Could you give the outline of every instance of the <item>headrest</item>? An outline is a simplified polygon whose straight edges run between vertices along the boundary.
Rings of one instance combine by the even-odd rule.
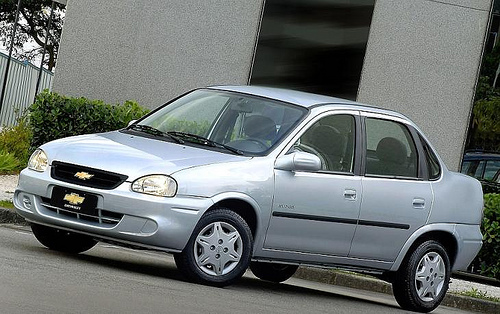
[[[256,138],[266,140],[271,140],[275,138],[276,132],[276,125],[272,119],[264,116],[258,115],[253,115],[255,116],[250,116],[246,118],[244,124],[244,128],[245,134],[251,138]]]
[[[333,127],[324,125],[321,125],[314,128],[311,135],[310,140],[311,144],[321,149],[325,153],[331,155],[340,155],[343,153],[344,143],[344,139],[340,132]]]
[[[392,162],[397,164],[401,164],[405,163],[407,156],[407,152],[406,148],[402,142],[395,138],[391,137],[385,137],[378,143],[376,151],[377,156],[380,161],[387,161]]]

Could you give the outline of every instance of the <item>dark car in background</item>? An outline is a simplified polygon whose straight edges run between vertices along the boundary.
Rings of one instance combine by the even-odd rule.
[[[482,183],[483,193],[500,193],[500,153],[477,151],[473,151],[471,152],[466,152],[462,163],[461,172],[477,179]]]

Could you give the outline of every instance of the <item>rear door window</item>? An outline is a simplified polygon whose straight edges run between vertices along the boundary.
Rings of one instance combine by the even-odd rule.
[[[369,175],[397,177],[409,177],[414,178],[418,177],[418,160],[416,148],[408,128],[404,125],[395,121],[372,118],[366,118],[366,167],[365,174]]]

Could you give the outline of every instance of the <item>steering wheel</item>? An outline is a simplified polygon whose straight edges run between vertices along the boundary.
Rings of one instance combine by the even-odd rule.
[[[246,141],[250,141],[256,143],[262,147],[263,148],[262,151],[267,150],[269,147],[264,141],[259,139],[253,138],[249,138],[247,139],[246,140]]]
[[[267,144],[260,140],[259,139],[249,138],[250,139],[238,140],[232,141],[226,144],[227,145],[240,150],[253,153],[259,153],[264,151],[268,149],[269,148]]]

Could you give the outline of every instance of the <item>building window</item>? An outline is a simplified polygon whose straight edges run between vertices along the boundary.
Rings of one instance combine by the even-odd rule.
[[[266,0],[263,17],[250,83],[254,85],[262,85],[288,88],[335,96],[350,99],[356,99],[368,37],[374,5],[374,0],[347,1],[343,0]]]

